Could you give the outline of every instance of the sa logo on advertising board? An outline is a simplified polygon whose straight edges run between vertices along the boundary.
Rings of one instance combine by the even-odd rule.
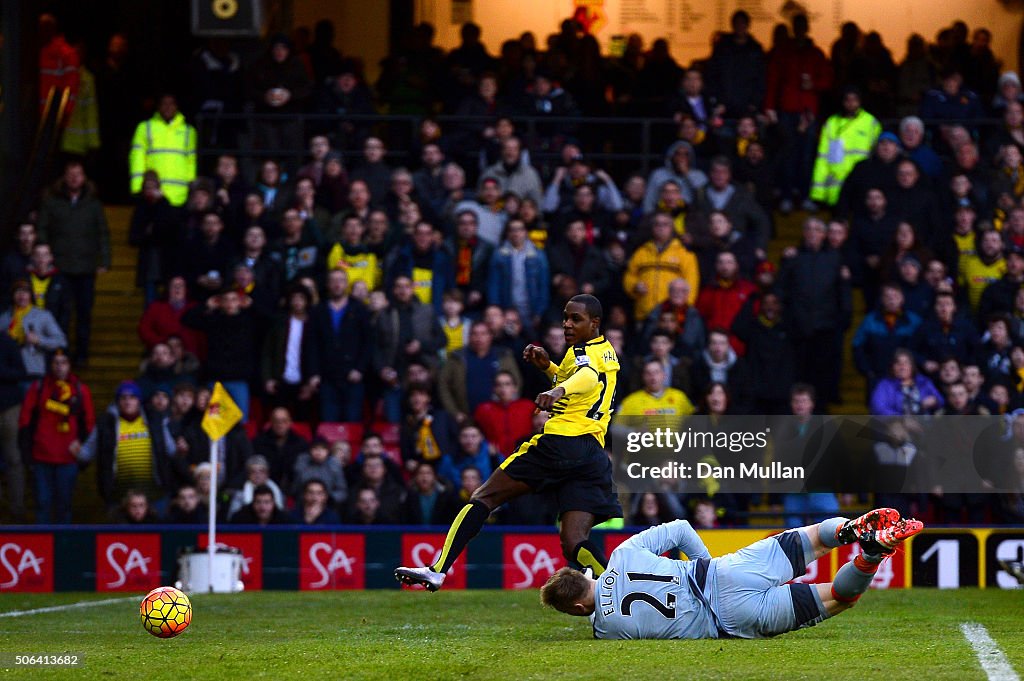
[[[159,586],[161,582],[161,566],[160,553],[161,539],[159,533],[124,533],[112,534],[98,533],[96,537],[96,590],[101,592],[110,591],[148,591]]]
[[[525,589],[538,588],[544,584],[551,575],[567,563],[562,556],[559,536],[554,534],[506,534],[503,538],[503,586],[507,589]]]
[[[365,584],[365,537],[361,534],[303,533],[299,540],[299,589],[304,590],[322,590],[363,589]]]
[[[407,533],[402,535],[402,565],[421,567],[432,565],[438,558],[445,541],[446,535],[441,533]],[[467,581],[465,554],[461,554],[448,572],[444,585],[445,590],[454,589],[465,589]],[[421,587],[402,587],[406,588],[423,588]]]
[[[0,534],[0,591],[25,592],[53,592],[54,575],[53,538],[48,534]]]
[[[240,550],[242,555],[241,579],[246,591],[261,590],[262,586],[263,567],[262,562],[263,553],[262,548],[262,535],[258,533],[223,533],[217,532],[217,544],[221,544]],[[205,550],[208,545],[208,534],[200,533],[197,539],[197,545],[200,550]]]

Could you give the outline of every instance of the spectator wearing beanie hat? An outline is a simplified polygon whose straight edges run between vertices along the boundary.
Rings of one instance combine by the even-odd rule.
[[[185,471],[177,470],[176,460],[172,458],[174,443],[164,424],[149,423],[142,407],[142,391],[134,381],[124,381],[117,388],[114,402],[97,421],[96,427],[83,447],[78,459],[88,462],[96,460],[98,491],[110,510],[115,508],[119,499],[130,489],[135,489],[145,494],[150,501],[157,501],[174,492]]]

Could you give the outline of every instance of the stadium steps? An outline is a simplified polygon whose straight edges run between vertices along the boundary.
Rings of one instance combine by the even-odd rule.
[[[111,235],[112,269],[97,279],[89,365],[76,371],[92,391],[97,417],[112,403],[115,387],[123,380],[133,378],[138,374],[143,348],[136,331],[138,321],[143,311],[143,294],[135,285],[136,249],[128,245],[128,233],[132,208],[125,206],[106,206],[106,213]],[[101,522],[107,519],[96,488],[96,471],[93,465],[80,474],[73,505],[73,516],[76,522]]]

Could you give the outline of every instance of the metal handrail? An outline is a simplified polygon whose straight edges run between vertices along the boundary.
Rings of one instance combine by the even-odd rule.
[[[661,165],[664,151],[658,144],[655,133],[670,133],[678,125],[671,117],[599,116],[566,116],[556,117],[508,114],[521,130],[520,135],[528,143],[538,139],[538,127],[565,126],[581,126],[585,129],[572,136],[579,138],[588,128],[591,133],[602,128],[624,128],[633,133],[628,139],[618,139],[612,134],[602,136],[608,143],[605,148],[589,148],[585,150],[588,157],[601,162],[639,162],[643,173]],[[486,116],[406,114],[362,114],[342,115],[327,113],[201,113],[195,118],[200,140],[207,139],[203,134],[205,126],[231,122],[245,123],[297,121],[304,128],[311,123],[360,123],[393,131],[393,126],[407,127],[408,132],[403,139],[410,141],[416,138],[420,124],[428,119],[437,121],[441,127],[462,124],[492,124],[498,116]],[[229,152],[244,158],[266,157],[269,151],[249,148],[217,147],[200,147],[199,155],[206,158]],[[974,129],[995,128],[1003,123],[998,117],[974,120],[924,120],[928,129],[938,125],[962,125]],[[530,152],[536,163],[559,159],[558,150],[530,147]],[[276,149],[273,153],[283,156],[305,156],[307,149]],[[405,157],[409,144],[388,150],[387,155],[392,158]],[[344,158],[359,158],[363,153],[357,149],[338,149]],[[901,118],[887,118],[880,121],[885,129],[895,129]],[[726,127],[736,120],[725,120]]]

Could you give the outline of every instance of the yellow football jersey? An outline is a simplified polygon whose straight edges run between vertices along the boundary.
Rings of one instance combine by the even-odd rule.
[[[624,398],[616,415],[626,425],[633,427],[644,427],[652,430],[656,428],[678,428],[682,418],[695,412],[695,407],[683,391],[671,387],[663,390],[660,396],[654,396],[644,390],[633,392]]]
[[[615,352],[610,343],[601,335],[586,343],[574,345],[568,349],[553,378],[554,386],[560,385],[578,371],[594,371],[597,375],[597,384],[587,393],[566,395],[552,406],[550,420],[545,424],[544,433],[569,436],[593,434],[603,447],[611,414],[618,373],[620,366]]]

